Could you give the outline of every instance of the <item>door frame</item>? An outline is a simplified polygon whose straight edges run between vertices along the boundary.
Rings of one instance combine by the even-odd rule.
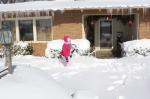
[[[98,38],[99,42],[99,45],[100,49],[112,49],[113,48],[113,20],[112,19],[106,20],[108,19],[99,19],[98,22],[99,26],[98,24],[98,34],[99,32],[98,36],[99,34],[99,40]],[[101,21],[111,21],[111,35],[112,33],[111,39],[112,41],[111,42],[112,46],[109,48],[105,47],[101,47],[100,44],[101,40],[100,39],[100,34],[101,32],[100,27]]]
[[[94,38],[95,36],[94,42],[95,48],[96,50],[100,50],[100,46],[98,45],[100,45],[99,36],[100,33],[98,32],[99,30],[98,29],[99,25],[97,21],[95,24],[95,29]],[[91,16],[92,15],[99,16],[103,15],[101,16],[106,15],[110,15],[108,14],[83,14],[82,17],[82,38],[86,38],[86,32],[85,34],[84,23],[85,23],[84,20],[85,22],[84,17],[87,16]],[[137,37],[135,38],[139,39],[139,29],[140,25],[139,27],[140,20],[139,16],[140,18],[140,14],[138,13],[131,13],[136,16],[136,22],[137,20],[136,25],[137,23],[136,30],[137,28],[136,33]],[[131,15],[129,13],[125,13],[123,15]],[[120,15],[122,14],[111,14],[114,15]],[[113,43],[112,48],[114,47],[114,42],[111,43]],[[112,24],[112,28],[113,30],[113,26]],[[113,33],[113,35],[112,38],[114,35]],[[112,23],[113,25],[113,22]]]

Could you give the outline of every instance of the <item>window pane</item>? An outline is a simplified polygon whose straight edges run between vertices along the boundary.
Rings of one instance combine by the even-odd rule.
[[[16,34],[15,21],[2,21],[2,25],[6,25],[10,31],[11,31],[13,36],[13,40],[16,41]]]
[[[49,19],[38,19],[40,20],[36,20],[36,24],[37,34],[37,40],[40,41],[47,41],[51,40],[51,20]]]
[[[113,47],[112,46],[112,23],[113,22],[109,21],[105,20],[107,21],[101,21],[100,24],[100,47],[109,48]]]
[[[20,40],[25,41],[32,41],[33,39],[33,24],[32,20],[23,20],[19,21],[19,28],[20,36]]]

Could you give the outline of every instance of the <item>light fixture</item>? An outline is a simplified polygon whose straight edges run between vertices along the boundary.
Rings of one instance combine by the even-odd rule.
[[[10,47],[13,41],[12,38],[12,34],[10,30],[8,30],[4,25],[1,30],[0,28],[0,42],[3,46],[4,44],[5,50],[5,66],[9,67],[8,68],[8,71],[11,75],[12,71],[12,65],[11,56],[11,52]]]

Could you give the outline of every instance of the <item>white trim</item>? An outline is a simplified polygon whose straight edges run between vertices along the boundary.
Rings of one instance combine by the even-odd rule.
[[[2,28],[2,22],[0,18],[0,28]]]
[[[16,41],[20,41],[20,37],[19,28],[18,20],[16,18],[15,22],[16,30]]]
[[[86,37],[84,26],[84,15],[82,15],[82,24],[81,22],[82,28],[82,38],[85,39]]]
[[[136,20],[138,21],[137,24],[137,39],[139,39],[139,33],[140,29],[139,31],[140,27],[140,17],[138,16],[140,16],[138,12],[136,15],[138,19]]]
[[[36,19],[33,19],[33,41],[37,41],[37,36],[36,23]]]
[[[54,18],[52,16],[51,18],[51,40],[55,39],[54,38],[54,37],[53,24]]]
[[[52,38],[53,41],[53,31],[52,20],[52,16],[43,16],[41,17],[26,17],[22,18],[24,17],[20,18],[22,17],[12,18],[7,18],[5,19],[6,21],[13,20],[15,21],[16,31],[16,41],[20,41],[20,37],[19,28],[19,21],[24,20],[31,20],[33,23],[33,41],[29,41],[32,42],[38,42],[36,41],[40,42],[37,40],[37,35],[36,24],[36,20],[41,19],[50,19],[51,21],[51,30],[52,36],[51,34]],[[4,22],[4,19],[1,19],[1,20],[0,27],[3,20]],[[44,41],[39,41],[42,42],[46,42]],[[29,42],[27,41],[26,41],[24,42]]]
[[[44,16],[40,17],[21,17],[13,18],[9,18],[1,19],[2,21],[5,20],[26,20],[39,19],[45,19],[52,18],[52,16]]]

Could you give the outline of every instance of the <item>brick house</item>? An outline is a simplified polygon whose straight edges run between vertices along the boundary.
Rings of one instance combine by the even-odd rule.
[[[100,0],[102,1],[96,0],[91,1],[89,0],[80,0],[46,1],[24,0],[20,1],[22,3],[16,3],[20,0],[5,0],[8,2],[2,2],[2,0],[0,5],[0,26],[5,25],[9,26],[10,30],[12,31],[15,42],[22,41],[31,42],[34,49],[34,55],[44,56],[47,42],[48,41],[59,39],[62,39],[64,35],[69,35],[73,39],[79,39],[84,38],[88,39],[91,43],[91,47],[93,47],[97,50],[105,50],[109,52],[116,45],[117,37],[118,35],[122,37],[122,41],[127,41],[137,39],[146,38],[150,38],[150,2],[145,0],[145,1],[136,0],[131,2],[127,0],[124,3],[124,0],[113,0],[115,1],[110,0],[106,1],[107,0]],[[24,1],[31,1],[29,2],[22,2]],[[6,4],[10,2],[12,4]]]

